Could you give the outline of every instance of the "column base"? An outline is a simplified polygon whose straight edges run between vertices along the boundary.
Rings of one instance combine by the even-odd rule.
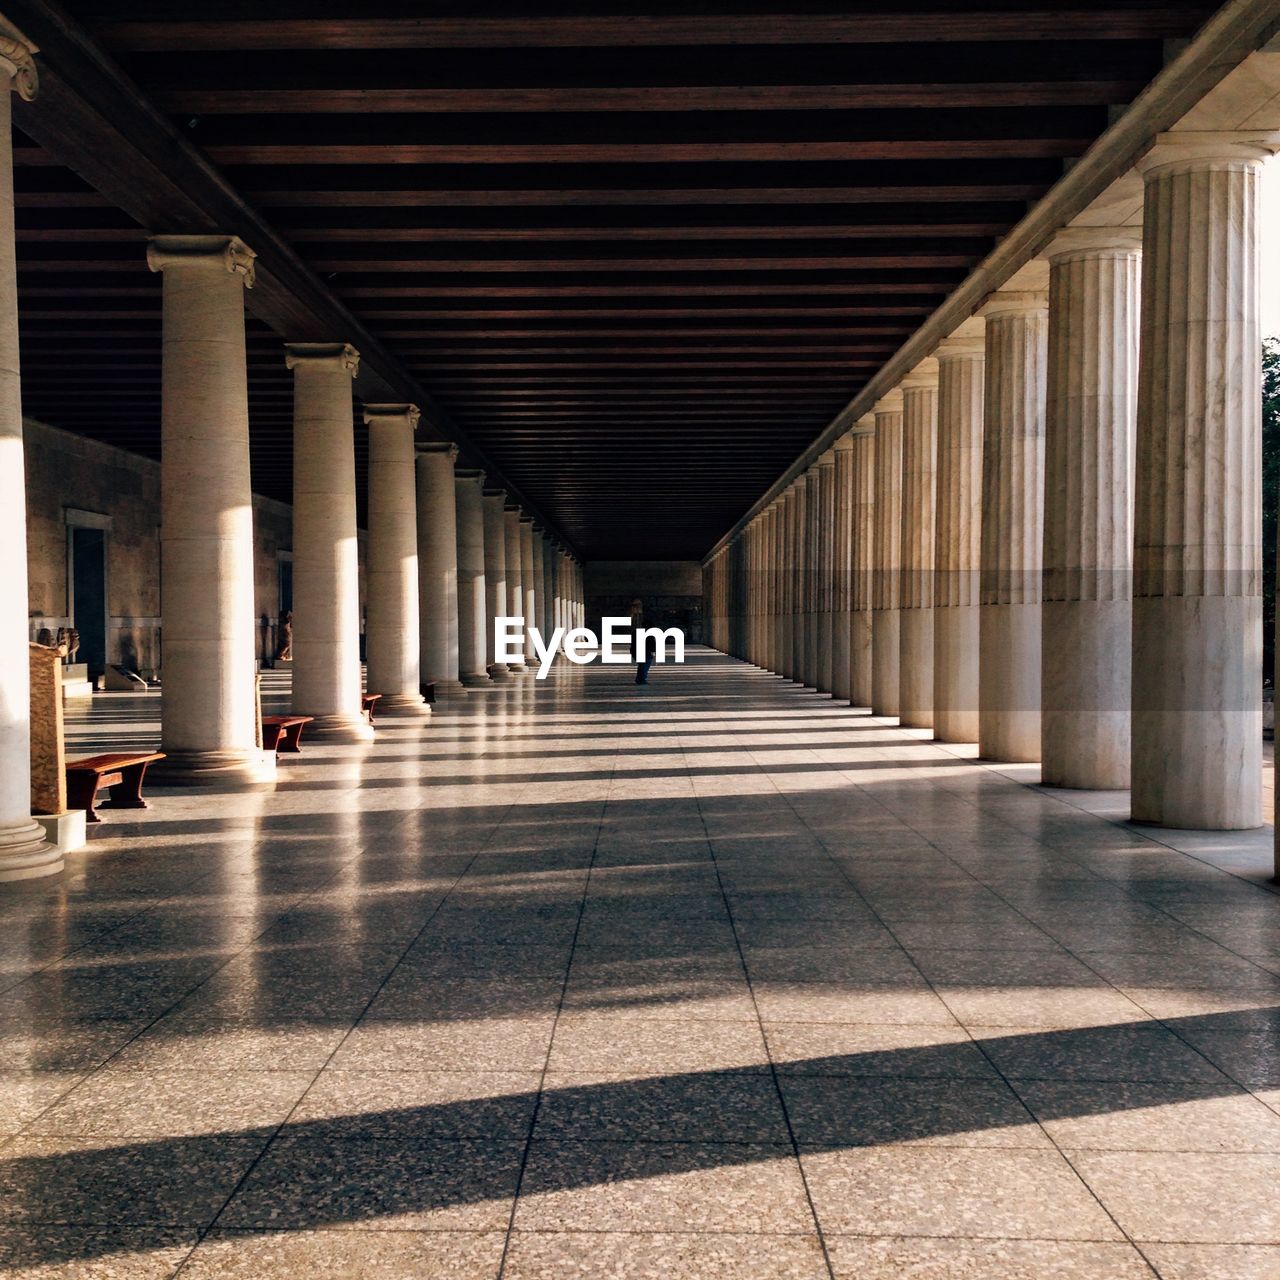
[[[63,852],[46,840],[44,828],[35,820],[28,817],[0,830],[0,882],[11,882],[55,875],[64,870]]]
[[[374,741],[375,733],[373,725],[362,715],[353,715],[348,713],[315,716],[313,722],[305,726],[303,741],[333,743],[364,744]]]
[[[488,687],[491,683],[490,676],[484,672],[469,672],[460,674],[460,683],[467,688],[479,688]]]
[[[35,822],[43,829],[45,838],[60,854],[76,851],[84,847],[87,842],[86,810],[69,810],[61,813],[33,815]]]
[[[376,703],[375,714],[378,719],[385,718],[419,719],[427,717],[431,714],[431,707],[420,694],[406,694],[404,695],[385,695]]]
[[[450,679],[446,680],[436,679],[434,683],[436,700],[465,697],[466,693],[466,688],[462,681],[457,679]]]
[[[488,668],[489,678],[491,682],[497,682],[506,681],[511,678],[511,673],[506,664],[493,664]]]
[[[187,750],[164,747],[165,758],[148,768],[145,784],[160,786],[189,786],[228,790],[250,789],[273,785],[276,775],[275,753],[258,750],[243,751]]]
[[[522,664],[511,664],[507,667],[509,675],[515,678],[529,676],[532,672],[530,668]]]

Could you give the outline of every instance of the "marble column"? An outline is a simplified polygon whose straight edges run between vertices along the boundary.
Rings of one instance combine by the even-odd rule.
[[[160,236],[148,245],[148,265],[162,274],[161,511],[161,609],[165,620],[160,744],[167,758],[151,770],[154,782],[234,787],[270,781],[275,771],[256,743],[254,565],[243,290],[253,282],[254,256],[239,239],[223,236]]]
[[[554,544],[549,534],[544,530],[541,539],[543,574],[542,616],[544,620],[544,635],[551,636],[556,625],[555,618],[555,599],[554,576],[555,554]]]
[[[62,853],[46,841],[44,829],[31,816],[31,740],[26,501],[18,334],[10,91],[15,90],[27,101],[36,95],[37,76],[32,58],[35,48],[9,23],[0,20],[0,70],[8,81],[0,101],[0,460],[0,528],[6,555],[0,573],[0,881],[15,881],[57,874],[63,867]],[[245,654],[252,658],[252,631]]]
[[[534,606],[535,610],[534,619],[540,633],[545,637],[548,633],[545,585],[546,570],[545,565],[545,554],[542,527],[535,522],[531,527],[533,575],[535,595]]]
[[[859,420],[853,434],[852,471],[850,630],[850,699],[853,706],[870,708],[873,700],[873,613],[875,574],[875,415],[869,413]]]
[[[538,661],[528,629],[538,625],[537,604],[537,591],[533,550],[532,517],[521,515],[518,521],[521,573],[522,607],[521,614],[526,623],[525,640],[525,664],[533,671],[537,671]]]
[[[504,508],[504,542],[506,562],[507,605],[506,614],[509,618],[525,620],[525,599],[521,550],[519,506],[508,502]],[[529,669],[524,660],[522,648],[513,644],[511,648],[513,653],[519,653],[519,660],[508,663],[509,674],[517,676],[528,674]]]
[[[817,654],[815,672],[815,685],[821,692],[831,695],[833,679],[833,578],[835,559],[836,520],[835,515],[835,449],[828,449],[820,456],[816,469],[819,505],[817,547],[818,569],[815,581],[817,636]]]
[[[486,598],[485,639],[486,660],[491,680],[506,680],[510,675],[507,665],[496,661],[495,633],[494,628],[495,619],[507,614],[507,587],[504,507],[505,491],[499,488],[483,488],[483,522],[485,592]]]
[[[460,695],[465,691],[460,679],[459,648],[458,544],[455,469],[457,447],[451,443],[433,442],[418,445],[417,478],[422,661],[422,679],[434,685],[436,698]]]
[[[794,494],[791,488],[781,496],[779,511],[779,550],[780,566],[778,635],[779,651],[779,674],[789,681],[794,677],[794,632],[792,620],[795,590],[794,531]]]
[[[1177,134],[1162,138],[1142,162],[1145,184],[1140,354],[1137,421],[1133,627],[1132,818],[1176,828],[1233,829],[1261,824],[1261,436],[1258,236],[1260,166],[1271,148],[1224,136],[1201,142],[1180,142]]]
[[[455,467],[454,476],[457,529],[457,575],[459,678],[465,687],[487,687],[489,683],[486,648],[487,612],[485,569],[485,521],[483,489],[484,471],[476,469],[460,469]]]
[[[983,404],[985,361],[984,321],[974,316],[940,344],[936,353],[939,368],[934,597],[934,738],[944,742],[977,742],[979,732],[979,643]]]
[[[814,464],[805,475],[805,620],[804,624],[805,646],[804,668],[802,678],[805,686],[817,690],[819,686],[820,646],[819,632],[821,557],[821,491],[818,465]]]
[[[794,482],[791,491],[791,552],[793,595],[791,613],[792,662],[789,679],[804,686],[807,655],[805,617],[807,590],[808,556],[806,544],[807,524],[807,488],[805,480],[802,476]]]
[[[878,716],[897,717],[900,705],[900,634],[902,499],[902,466],[903,394],[896,388],[875,405],[874,579],[872,613],[872,710]]]
[[[852,433],[844,433],[834,446],[833,499],[834,538],[831,583],[832,600],[831,673],[831,691],[834,698],[847,703],[851,697],[851,561],[853,441]]]
[[[923,361],[901,381],[903,395],[902,554],[900,633],[900,680],[899,715],[902,726],[931,729],[933,722],[933,683],[934,655],[933,590],[936,486],[938,361],[931,357]]]
[[[378,715],[421,716],[431,711],[421,694],[419,577],[414,435],[419,415],[418,407],[410,404],[366,404],[363,418],[368,427],[368,489],[366,575],[366,684],[369,691],[381,693]]]
[[[1045,381],[1047,342],[1047,296],[1042,290],[995,292],[981,310],[986,322],[979,646],[979,753],[985,759],[1014,762],[1035,762],[1040,756],[1041,579],[1043,523]]]
[[[1044,597],[1042,608],[1042,782],[1048,786],[1118,790],[1128,786],[1130,745],[1133,456],[1135,440],[1141,229],[1081,227],[1065,229],[1047,248],[1050,270],[1045,451]]]
[[[308,738],[345,742],[372,740],[373,729],[361,710],[361,676],[359,646],[359,583],[352,389],[359,358],[352,346],[336,343],[305,343],[286,346],[286,365],[294,372],[293,513],[293,626],[292,711],[315,718],[306,730]]]

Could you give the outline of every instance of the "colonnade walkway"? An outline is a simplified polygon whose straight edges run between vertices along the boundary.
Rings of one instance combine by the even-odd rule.
[[[472,694],[421,724],[381,723],[373,746],[314,745],[283,765],[275,791],[231,796],[155,793],[149,812],[111,815],[59,882],[6,887],[0,902],[0,1268],[6,1276],[411,1277],[917,1278],[1259,1280],[1280,1270],[1280,896],[1264,879],[1263,837],[1171,833],[1113,822],[1104,798],[1051,793],[703,648],[682,668],[658,668],[646,689],[624,668],[572,668]],[[73,734],[92,739],[101,714],[147,724],[155,699],[105,700]]]

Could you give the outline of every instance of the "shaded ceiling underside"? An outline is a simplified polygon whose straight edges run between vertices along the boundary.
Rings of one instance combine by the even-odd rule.
[[[642,16],[616,17],[616,7],[479,3],[450,5],[227,3],[216,12],[187,0],[130,5],[71,0],[69,11],[435,398],[446,414],[590,558],[697,558],[747,509],[893,352],[1162,66],[1166,41],[1189,37],[1215,6],[1202,3],[954,3],[806,4],[644,4]],[[145,271],[142,227],[20,134],[17,156],[20,309],[26,411],[48,422],[155,456],[159,430],[159,280]],[[249,325],[254,485],[259,492],[289,500],[291,389],[277,334],[258,320]]]

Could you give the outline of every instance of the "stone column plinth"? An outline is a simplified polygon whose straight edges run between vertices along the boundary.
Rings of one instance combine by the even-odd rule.
[[[872,704],[873,630],[872,625],[875,572],[875,416],[871,413],[860,419],[853,434],[852,476],[850,619],[850,699],[853,706],[870,708]]]
[[[1131,784],[1133,819],[1178,828],[1227,829],[1257,827],[1261,822],[1261,436],[1258,242],[1260,164],[1271,148],[1222,136],[1197,142],[1175,134],[1160,142],[1143,162],[1145,189],[1140,355],[1137,420]]]
[[[485,595],[486,599],[485,646],[486,661],[491,680],[509,679],[510,673],[506,664],[496,662],[494,619],[507,615],[508,607],[505,525],[504,518],[505,491],[498,488],[484,488],[483,493]]]
[[[1040,756],[1041,591],[1045,377],[1047,332],[1047,296],[1043,291],[997,291],[983,308],[986,324],[984,414],[979,675],[979,753],[987,760],[1033,762]]]
[[[902,726],[931,729],[933,721],[933,679],[934,655],[933,592],[936,487],[938,368],[936,359],[928,358],[903,379],[902,555],[900,633],[900,678],[899,715]]]
[[[1129,784],[1133,462],[1136,402],[1141,234],[1138,229],[1081,227],[1064,230],[1047,248],[1050,267],[1045,463],[1044,585],[1042,648],[1042,780],[1045,785],[1091,789],[1123,789]]]
[[[836,530],[835,503],[835,452],[831,449],[821,454],[816,467],[818,510],[816,550],[817,554],[817,571],[814,584],[816,600],[816,658],[814,675],[815,685],[822,693],[832,693],[833,671],[833,628],[835,544]]]
[[[294,374],[293,636],[292,699],[294,713],[315,717],[307,729],[308,738],[348,742],[369,741],[374,731],[362,712],[359,643],[359,585],[352,392],[359,356],[349,345],[289,344],[285,362]]]
[[[366,684],[368,691],[380,693],[378,715],[420,717],[431,712],[421,693],[419,580],[414,435],[419,415],[418,406],[405,404],[367,404],[363,411],[368,430],[368,481],[366,573]]]
[[[455,500],[457,523],[457,572],[459,679],[466,687],[487,687],[490,682],[487,667],[486,640],[487,612],[485,569],[485,520],[483,487],[484,471],[455,468]]]
[[[458,574],[458,538],[454,466],[458,447],[447,443],[419,444],[417,458],[417,481],[422,663],[423,681],[434,683],[436,698],[460,695],[465,691],[459,677]]]
[[[525,597],[521,548],[519,507],[509,502],[504,509],[504,542],[506,559],[507,617],[525,620]],[[530,668],[524,663],[523,650],[512,644],[512,652],[520,652],[519,662],[510,662],[508,666],[509,673],[516,676],[528,674]]]
[[[984,322],[975,316],[939,345],[938,438],[936,492],[934,603],[934,737],[943,742],[977,742],[979,734],[980,561],[981,549],[982,446],[985,355]]]
[[[903,394],[898,388],[878,402],[875,408],[874,578],[872,608],[872,708],[875,715],[897,717],[900,709],[900,609],[902,509],[902,466]]]
[[[237,239],[224,236],[162,236],[148,244],[148,266],[162,274],[161,507],[161,605],[164,622],[161,746],[167,757],[149,771],[150,781],[234,788],[271,781],[275,760],[264,757],[256,742],[254,573],[243,289],[253,280],[253,253]]]
[[[831,693],[837,700],[848,702],[851,697],[851,559],[853,440],[852,433],[845,433],[834,445],[833,506],[834,534],[832,544],[831,605]]]

